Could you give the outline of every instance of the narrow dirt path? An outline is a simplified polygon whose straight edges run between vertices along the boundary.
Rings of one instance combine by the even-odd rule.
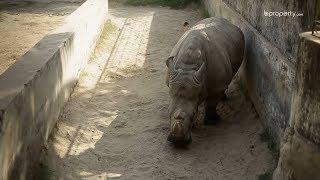
[[[111,178],[128,179],[212,179],[219,180],[231,179],[240,180],[257,179],[257,175],[262,174],[271,169],[274,163],[265,143],[259,142],[259,133],[262,129],[257,116],[250,102],[246,100],[235,82],[230,86],[229,93],[230,99],[222,103],[218,109],[224,121],[215,126],[205,126],[194,130],[192,143],[187,149],[176,148],[166,140],[169,129],[169,123],[166,112],[169,101],[168,90],[164,82],[166,69],[164,63],[171,50],[183,32],[181,26],[187,20],[191,25],[200,19],[198,11],[192,9],[178,10],[172,10],[165,8],[135,7],[128,7],[111,4],[110,17],[116,27],[108,26],[99,43],[95,53],[81,77],[79,84],[76,88],[59,121],[55,132],[49,142],[49,147],[47,163],[51,179],[107,179]],[[109,35],[104,34],[108,31]]]

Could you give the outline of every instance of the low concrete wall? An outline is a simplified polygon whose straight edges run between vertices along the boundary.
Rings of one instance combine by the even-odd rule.
[[[296,69],[296,61],[298,45],[298,34],[302,31],[308,28],[305,22],[310,22],[314,12],[309,11],[315,1],[313,0],[306,2],[302,0],[291,0],[285,2],[275,2],[271,0],[262,1],[254,0],[205,0],[205,5],[211,16],[222,16],[241,28],[245,34],[246,44],[246,58],[241,71],[242,80],[247,88],[250,96],[264,124],[275,138],[278,144],[288,124],[291,111],[291,102]],[[302,18],[284,17],[280,18],[274,17],[264,17],[264,10],[269,11],[294,11],[305,14]]]
[[[43,3],[58,2],[67,2],[74,3],[78,3],[86,1],[87,0],[4,0],[2,1],[9,2],[36,2]]]
[[[10,177],[16,179],[25,179],[27,172],[37,159],[41,151],[41,147],[47,139],[58,118],[59,115],[65,103],[68,99],[77,80],[81,70],[88,60],[102,29],[105,22],[108,10],[108,0],[88,0],[66,19],[65,24],[60,28],[45,37],[32,48],[18,61],[0,76],[0,179],[7,179]]]
[[[320,179],[320,119],[320,75],[319,71],[320,67],[320,39],[311,35],[311,33],[304,33],[299,37],[301,37],[299,49],[299,55],[297,61],[297,70],[296,87],[294,91],[293,101],[291,109],[292,112],[290,120],[290,126],[286,129],[286,134],[281,147],[280,156],[277,169],[274,173],[274,180],[289,180],[293,179],[297,180],[312,179]]]

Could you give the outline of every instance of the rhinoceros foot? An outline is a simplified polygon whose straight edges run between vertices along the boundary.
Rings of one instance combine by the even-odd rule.
[[[210,112],[206,112],[206,116],[204,122],[205,125],[215,125],[219,123],[222,119],[221,118],[216,112],[217,111],[208,111]]]
[[[189,145],[192,141],[191,135],[190,138],[184,139],[186,138],[182,139],[177,138],[170,134],[167,139],[169,142],[174,143],[174,144],[180,146],[178,145],[186,146],[184,145]]]

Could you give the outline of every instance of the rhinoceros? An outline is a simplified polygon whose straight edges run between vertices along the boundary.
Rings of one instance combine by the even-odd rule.
[[[199,105],[202,103],[206,104],[205,111],[205,122],[209,123],[215,121],[220,118],[216,111],[216,107],[218,103],[224,95],[224,93],[232,79],[237,72],[242,62],[243,58],[245,43],[244,36],[241,30],[236,26],[232,24],[227,20],[219,17],[215,17],[205,19],[199,22],[183,35],[173,49],[166,63],[168,69],[167,74],[166,83],[169,88],[169,92],[171,100],[169,107],[170,123],[170,131],[168,140],[174,143],[191,143],[191,130],[195,115],[197,113]]]

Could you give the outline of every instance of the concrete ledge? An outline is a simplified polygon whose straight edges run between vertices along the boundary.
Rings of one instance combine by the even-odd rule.
[[[65,103],[68,99],[77,80],[81,70],[88,60],[102,29],[106,19],[108,7],[108,0],[88,0],[67,18],[64,25],[45,37],[32,48],[18,61],[0,76],[0,179],[8,179],[9,177],[17,179],[25,179],[27,172],[38,157],[42,146],[47,139]]]
[[[294,64],[295,60],[289,59],[285,56],[270,42],[265,38],[243,17],[222,0],[205,0],[205,5],[211,16],[222,16],[241,28],[244,33],[246,42],[246,50],[245,61],[241,69],[242,80],[248,91],[248,93],[254,104],[265,126],[270,129],[272,134],[279,143],[289,120],[292,92],[294,84],[295,73],[296,65]]]
[[[294,179],[298,180],[311,179],[320,179],[320,130],[320,105],[320,76],[319,72],[320,64],[320,39],[314,36],[312,36],[310,32],[300,34],[300,40],[298,57],[297,62],[297,69],[296,86],[294,92],[293,100],[291,108],[290,126],[286,129],[286,135],[283,140],[280,152],[280,156],[277,168],[274,173],[273,179],[278,180],[287,180]]]

